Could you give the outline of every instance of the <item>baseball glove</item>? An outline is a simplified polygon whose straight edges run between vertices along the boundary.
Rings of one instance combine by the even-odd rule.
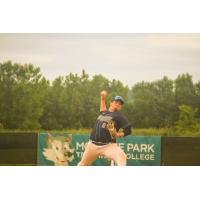
[[[117,132],[115,126],[115,122],[112,120],[110,120],[107,125],[106,127],[108,131],[109,132],[112,139],[116,139],[116,134]]]

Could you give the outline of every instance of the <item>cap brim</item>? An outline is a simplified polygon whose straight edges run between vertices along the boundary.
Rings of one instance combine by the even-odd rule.
[[[119,101],[123,106],[124,102],[121,100],[115,100],[113,101]]]

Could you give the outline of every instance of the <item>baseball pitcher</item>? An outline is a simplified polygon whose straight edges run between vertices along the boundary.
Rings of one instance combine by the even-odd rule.
[[[117,96],[113,97],[110,103],[109,109],[107,111],[106,104],[106,99],[107,93],[104,89],[100,94],[100,114],[97,120],[90,136],[90,139],[83,154],[82,158],[78,165],[81,166],[86,166],[91,165],[91,163],[95,161],[99,156],[104,156],[104,157],[114,161],[119,166],[126,166],[126,156],[122,149],[116,144],[116,138],[121,137],[127,136],[127,135],[131,134],[131,126],[128,121],[126,117],[120,112],[121,108],[124,103],[122,96]],[[122,128],[123,132],[117,132]]]

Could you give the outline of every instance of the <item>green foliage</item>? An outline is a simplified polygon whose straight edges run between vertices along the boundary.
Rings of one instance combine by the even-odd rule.
[[[193,83],[192,78],[193,77],[188,74],[181,74],[183,75],[179,75],[175,81],[175,97],[177,105],[181,105],[183,104],[191,106],[194,106],[195,98],[196,94],[195,93],[195,85]]]
[[[200,81],[198,82],[194,85],[195,89],[195,92],[194,105],[195,108],[199,108],[198,109],[196,116],[200,119]]]
[[[197,109],[195,109],[189,106],[185,105],[181,105],[180,107],[179,105],[180,112],[179,119],[176,124],[176,133],[180,134],[181,135],[185,133],[194,133],[200,131],[200,127],[196,118],[195,119],[196,112],[197,114]]]
[[[35,67],[31,64],[27,65],[13,64],[10,61],[0,64],[0,113],[1,113],[0,117],[0,121],[4,124],[5,128],[9,128],[14,129],[18,128],[23,129],[33,129],[41,127],[38,121],[42,114],[43,108],[41,102],[43,96],[43,92],[44,86],[47,82],[40,74],[40,69]]]
[[[112,95],[121,93],[126,99],[128,88],[123,86],[121,82],[116,80],[110,81],[101,75],[96,75],[90,80],[88,74],[83,70],[81,75],[71,73],[64,77],[59,77],[53,81],[52,85],[49,89],[44,99],[44,111],[40,121],[42,126],[42,128],[51,130],[56,129],[65,129],[74,128],[78,129],[83,128],[89,128],[93,127],[94,123],[99,112],[99,95],[101,90],[105,89],[109,92],[108,103]]]
[[[3,124],[1,122],[0,124],[0,130],[3,130],[4,128]]]
[[[194,135],[194,131],[200,135],[200,81],[194,84],[190,75],[186,74],[179,75],[176,80],[171,80],[167,77],[163,77],[163,79],[152,82],[141,82],[136,84],[130,89],[117,79],[109,80],[101,75],[94,75],[91,79],[84,69],[80,75],[71,73],[64,76],[57,77],[51,84],[41,75],[39,67],[36,67],[31,64],[17,64],[10,61],[0,64],[0,129],[21,130],[73,130],[90,130],[93,126],[96,119],[99,113],[99,95],[101,90],[108,90],[107,107],[111,99],[115,95],[119,95],[123,96],[126,102],[122,109],[134,128],[138,128],[136,134],[171,135],[176,135],[185,134]],[[174,132],[174,126],[177,132]]]
[[[173,125],[176,110],[175,99],[173,89],[173,81],[168,79],[169,78],[165,77],[161,80],[150,83],[142,82],[137,84],[132,88],[133,102],[130,106],[131,113],[129,117],[133,120],[132,123],[136,125],[134,126],[140,128],[142,127],[146,128],[155,127],[159,128],[160,127],[168,127]]]

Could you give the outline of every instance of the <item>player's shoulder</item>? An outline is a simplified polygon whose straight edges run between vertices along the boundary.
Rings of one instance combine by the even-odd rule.
[[[120,111],[119,111],[114,112],[118,115],[122,115],[124,114]]]
[[[110,111],[106,110],[102,110],[104,111],[100,111],[100,115],[101,113],[103,115],[108,113]]]
[[[115,113],[114,111],[114,115],[118,117],[124,117],[124,114],[120,111],[116,111]]]
[[[127,118],[123,112],[119,111],[116,112],[118,112],[117,115],[118,118],[121,119],[127,120]]]

